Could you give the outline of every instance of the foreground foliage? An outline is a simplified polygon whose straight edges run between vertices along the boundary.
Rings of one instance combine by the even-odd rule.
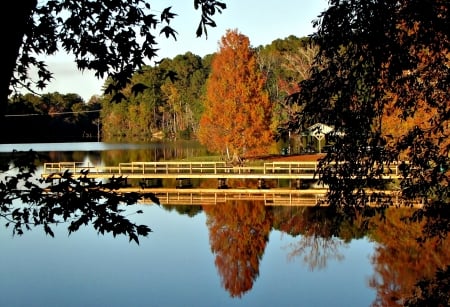
[[[139,237],[148,235],[152,230],[146,225],[138,225],[129,220],[126,216],[126,207],[137,204],[140,199],[148,198],[156,203],[160,203],[153,193],[120,193],[119,189],[124,184],[124,178],[114,178],[107,183],[100,183],[86,177],[73,178],[69,172],[65,172],[62,176],[52,175],[45,181],[36,177],[36,161],[40,160],[41,156],[31,150],[30,152],[14,152],[11,162],[7,161],[2,162],[2,171],[5,176],[0,183],[0,217],[6,221],[6,226],[11,227],[14,235],[23,235],[25,230],[30,230],[34,227],[42,227],[46,234],[53,236],[52,225],[61,224],[66,224],[69,234],[75,232],[82,226],[91,226],[100,234],[122,235],[139,244]],[[143,213],[137,209],[136,213]]]
[[[153,59],[157,54],[156,34],[176,39],[177,31],[170,26],[170,21],[177,16],[169,5],[154,15],[155,11],[146,0],[117,0],[105,1],[53,0],[40,2],[36,0],[13,2],[1,12],[2,20],[14,20],[14,27],[2,27],[5,46],[3,55],[5,66],[0,75],[0,128],[6,132],[10,128],[4,119],[7,112],[9,96],[25,89],[32,92],[34,88],[44,89],[53,77],[46,64],[41,58],[61,52],[72,55],[79,71],[92,70],[98,78],[106,78],[110,81],[105,88],[105,94],[110,94],[112,102],[119,102],[125,97],[121,90],[131,82],[132,75],[141,69],[146,61]],[[0,215],[8,221],[6,226],[12,226],[14,234],[21,234],[32,226],[42,225],[47,234],[52,235],[51,224],[69,222],[69,232],[75,231],[82,225],[92,224],[99,233],[123,234],[129,236],[130,240],[138,242],[138,236],[148,234],[151,230],[146,226],[135,225],[124,217],[120,204],[134,204],[142,195],[116,193],[123,179],[119,178],[108,184],[100,184],[86,178],[73,179],[66,173],[55,186],[49,183],[36,182],[34,159],[38,157],[21,156],[11,163],[16,172],[11,175],[10,160],[2,163],[2,170],[6,171],[4,180],[0,184]],[[196,31],[197,36],[207,35],[207,28],[216,26],[212,16],[226,8],[224,3],[213,0],[193,0],[194,9],[201,11],[200,21]],[[144,87],[142,84],[132,88],[133,93],[141,92]],[[36,71],[35,78],[30,78],[31,71]]]
[[[318,174],[320,179],[330,187],[329,201],[337,206],[365,206],[368,200],[366,189],[387,175],[385,165],[402,162],[400,188],[405,200],[424,199],[426,210],[421,210],[412,218],[419,220],[425,217],[436,217],[426,230],[432,236],[446,236],[449,230],[449,150],[450,98],[448,88],[450,81],[450,71],[449,2],[440,0],[428,1],[417,0],[389,1],[332,1],[317,21],[318,30],[311,38],[320,48],[309,78],[300,83],[300,91],[290,98],[302,108],[279,130],[295,129],[299,132],[319,121],[335,128],[333,145],[322,161]],[[395,122],[400,123],[399,127],[392,127],[392,116],[397,116]]]
[[[385,165],[400,163],[401,179],[399,183],[401,195],[406,202],[421,199],[425,205],[411,216],[404,219],[405,222],[424,223],[417,237],[418,243],[445,242],[450,228],[449,178],[450,94],[448,90],[450,82],[450,33],[449,2],[444,0],[358,1],[345,1],[331,0],[329,8],[317,20],[318,31],[310,38],[319,48],[310,77],[299,84],[300,91],[290,97],[290,102],[298,105],[297,112],[280,129],[280,134],[293,129],[300,132],[317,123],[323,123],[334,128],[335,133],[328,136],[333,145],[321,161],[318,173],[319,179],[329,186],[328,199],[329,203],[345,211],[353,207],[366,207],[368,200],[367,190],[387,175]],[[448,288],[449,267],[438,267],[436,271],[417,283],[415,292],[408,298],[393,295],[389,298],[400,305],[415,306],[431,305],[444,306],[449,305]]]
[[[169,24],[177,15],[170,7],[154,9],[149,2],[144,0],[117,0],[103,1],[55,0],[47,1],[28,0],[13,3],[2,11],[2,20],[14,20],[14,27],[4,27],[2,34],[6,42],[3,56],[6,68],[1,72],[0,93],[0,116],[5,114],[9,94],[21,88],[30,89],[34,88],[43,89],[53,77],[46,64],[40,57],[63,52],[73,55],[77,68],[82,71],[91,69],[98,78],[109,77],[112,81],[105,89],[105,93],[114,94],[114,101],[119,101],[124,97],[119,91],[129,83],[131,76],[143,66],[146,61],[154,58],[157,54],[157,34],[176,39],[177,31]],[[197,36],[207,35],[207,28],[216,26],[212,16],[226,8],[224,3],[213,0],[193,0],[194,9],[201,11],[200,21],[196,32]],[[37,69],[37,79],[31,79],[29,72],[33,69]]]

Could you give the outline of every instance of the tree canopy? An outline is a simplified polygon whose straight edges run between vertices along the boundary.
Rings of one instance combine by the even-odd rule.
[[[154,134],[161,134],[167,138],[189,138],[197,131],[200,114],[202,110],[202,104],[201,97],[204,92],[203,88],[209,72],[209,67],[205,67],[204,61],[198,56],[188,52],[171,59],[165,58],[156,66],[144,66],[141,72],[134,74],[129,85],[122,92],[131,93],[132,88],[140,84],[145,87],[142,92],[136,95],[130,95],[119,103],[110,104],[111,96],[106,94],[103,100],[102,116],[103,141],[115,141],[123,139],[130,141],[150,141]]]
[[[300,106],[287,125],[279,128],[281,132],[291,129],[300,131],[318,122],[334,127],[336,132],[333,144],[321,161],[317,172],[320,180],[328,186],[328,203],[352,215],[356,208],[367,208],[368,201],[377,202],[376,197],[369,198],[366,192],[371,188],[377,188],[376,183],[384,176],[390,175],[384,166],[400,162],[402,179],[397,184],[400,195],[406,202],[419,199],[423,202],[423,207],[401,221],[422,222],[421,231],[416,237],[421,249],[426,248],[425,242],[436,242],[435,248],[442,249],[450,229],[449,178],[449,162],[450,78],[450,33],[449,0],[411,0],[389,1],[355,0],[330,0],[328,9],[323,12],[315,22],[317,30],[311,37],[312,42],[319,46],[310,77],[299,83],[299,91],[288,99]],[[435,276],[419,282],[414,297],[405,301],[405,306],[418,306],[424,303],[448,305],[448,285],[450,267],[438,267]],[[379,201],[378,205],[382,208],[391,204]],[[408,246],[409,256],[412,249]]]
[[[197,137],[200,119],[204,109],[204,102],[202,98],[205,94],[206,82],[211,70],[211,61],[215,53],[206,55],[202,58],[189,52],[171,58],[165,58],[154,65],[143,66],[141,70],[133,74],[131,81],[122,91],[126,98],[117,103],[111,103],[114,94],[94,96],[86,103],[76,94],[61,94],[57,92],[40,95],[31,93],[11,96],[8,105],[8,114],[2,123],[12,132],[2,135],[1,141],[8,143],[59,141],[83,141],[100,139],[107,142],[117,142],[123,140],[130,142],[145,142],[156,138],[175,139],[193,139]],[[298,89],[297,82],[305,78],[316,48],[307,46],[307,37],[299,38],[292,35],[283,39],[276,39],[270,44],[254,48],[258,69],[262,74],[272,108],[271,129],[275,131],[277,124],[286,120],[296,106],[285,103],[285,97]],[[20,128],[24,123],[31,125],[36,129],[26,131]],[[133,96],[132,91],[140,87],[142,91]],[[44,126],[52,127],[54,133],[48,133]],[[295,148],[296,137],[291,137],[292,145]],[[36,113],[42,116],[28,116]],[[106,86],[112,81],[106,80]],[[278,146],[285,146],[279,142]]]

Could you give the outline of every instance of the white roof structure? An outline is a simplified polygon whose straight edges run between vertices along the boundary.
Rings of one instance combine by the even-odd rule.
[[[309,131],[310,135],[314,136],[319,142],[319,153],[321,152],[320,143],[320,142],[325,136],[327,134],[335,130],[334,129],[334,128],[324,124],[320,123],[317,123],[307,128]]]
[[[333,131],[334,129],[334,128],[324,124],[320,123],[317,123],[307,128],[310,132],[310,134],[320,140],[327,134]]]

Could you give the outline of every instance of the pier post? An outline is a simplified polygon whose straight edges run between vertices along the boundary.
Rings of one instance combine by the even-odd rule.
[[[268,187],[267,187],[264,179],[260,178],[259,180],[258,178],[258,189],[268,189]]]
[[[301,189],[302,187],[302,183],[301,179],[297,178],[296,181],[296,189]]]
[[[226,183],[226,179],[224,178],[219,178],[218,181],[218,189],[227,189],[228,187]]]
[[[191,178],[177,178],[177,184],[176,188],[181,188],[179,189],[186,188],[190,188],[192,187],[192,183],[190,179]]]

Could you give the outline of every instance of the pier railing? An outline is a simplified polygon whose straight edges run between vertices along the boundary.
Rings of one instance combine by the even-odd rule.
[[[220,175],[232,176],[249,177],[260,175],[266,175],[276,177],[282,175],[306,175],[313,177],[317,169],[317,162],[267,162],[260,166],[231,166],[224,162],[134,162],[120,163],[116,166],[97,166],[76,162],[53,162],[49,163],[45,163],[42,172],[42,177],[46,177],[52,174],[61,174],[67,171],[75,175],[88,171],[88,176],[95,177],[102,177],[106,178],[114,176],[125,176],[133,178],[148,178],[167,177],[179,177],[179,175],[186,175],[201,177],[208,177]]]
[[[120,176],[131,178],[222,178],[290,178],[313,179],[317,171],[318,166],[318,162],[314,161],[292,162],[267,162],[259,166],[232,166],[224,162],[178,162],[171,161],[167,162],[134,162],[120,163],[115,166],[98,166],[87,164],[80,162],[57,162],[45,163],[43,167],[42,177],[45,178],[51,175],[61,174],[68,171],[75,177],[87,172],[87,176],[93,178],[108,178]],[[397,165],[386,166],[385,172],[385,178],[398,178],[399,174]]]

